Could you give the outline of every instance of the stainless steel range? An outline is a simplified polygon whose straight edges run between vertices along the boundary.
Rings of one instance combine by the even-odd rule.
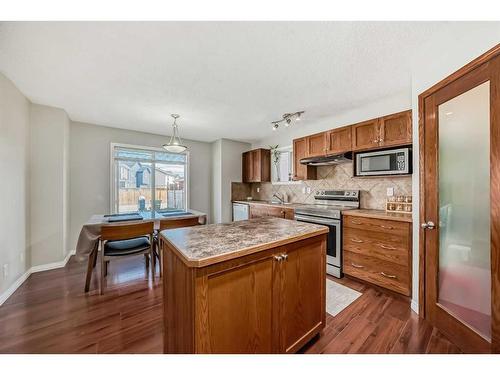
[[[315,192],[315,205],[308,205],[295,209],[295,220],[300,221],[325,225],[330,229],[328,236],[327,247],[327,273],[338,278],[342,277],[342,220],[341,211],[359,208],[359,190],[319,190]]]

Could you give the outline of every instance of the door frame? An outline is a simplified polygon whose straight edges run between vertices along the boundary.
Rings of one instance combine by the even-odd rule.
[[[419,170],[420,184],[419,188],[420,200],[419,214],[421,223],[426,220],[425,204],[426,200],[425,192],[426,180],[425,151],[425,127],[426,121],[425,102],[428,97],[497,57],[500,55],[500,43],[450,75],[420,94],[418,98],[419,120]],[[491,188],[491,240],[492,294],[492,327],[491,352],[500,352],[500,298],[493,298],[500,295],[500,196],[496,190]],[[426,319],[426,298],[427,294],[426,287],[426,252],[425,248],[426,236],[426,231],[420,227],[420,223],[416,223],[419,227],[419,314],[422,318]],[[490,123],[500,123],[500,88],[495,85],[490,85]],[[500,168],[491,169],[490,181],[491,187],[495,184],[500,184]],[[500,126],[491,129],[490,142],[500,142]],[[500,164],[500,151],[491,147],[490,152],[490,161]],[[497,83],[500,78],[500,65],[495,72]],[[436,119],[427,119],[428,122]]]

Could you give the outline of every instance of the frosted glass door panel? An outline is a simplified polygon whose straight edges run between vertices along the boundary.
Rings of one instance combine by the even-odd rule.
[[[490,250],[490,120],[489,108],[490,104],[489,81],[440,105],[438,109],[439,143],[439,267],[438,303],[455,317],[468,325],[488,340],[491,336],[491,283]]]

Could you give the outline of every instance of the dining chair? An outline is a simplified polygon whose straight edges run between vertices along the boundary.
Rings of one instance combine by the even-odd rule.
[[[180,218],[164,220],[160,220],[159,229],[154,238],[154,244],[153,249],[154,257],[156,257],[159,263],[159,272],[160,278],[162,275],[163,253],[159,245],[159,233],[164,230],[171,229],[201,225],[199,217],[183,217],[185,218]]]
[[[104,294],[104,279],[107,274],[108,263],[113,259],[135,256],[143,254],[151,259],[152,267],[152,277],[154,280],[156,263],[153,248],[154,222],[148,222],[134,223],[113,225],[108,224],[101,227],[101,235],[100,239],[101,249],[101,265],[100,288],[100,294]],[[146,258],[146,268],[148,268],[148,261]]]

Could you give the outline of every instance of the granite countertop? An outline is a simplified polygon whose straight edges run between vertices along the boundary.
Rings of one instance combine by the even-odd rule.
[[[285,203],[287,204],[276,203],[266,200],[236,200],[232,202],[234,203],[251,204],[258,204],[272,206],[276,207],[289,208],[294,209],[298,207],[304,206],[304,204],[298,203]]]
[[[272,217],[267,217],[221,224],[215,224],[166,230],[161,232],[161,237],[170,243],[185,264],[190,267],[202,267],[254,253],[319,235],[327,233],[329,229],[325,226]]]
[[[342,212],[342,215],[347,216],[355,216],[373,218],[380,219],[397,221],[406,222],[412,223],[412,213],[397,213],[387,212],[383,210],[369,209],[355,209],[353,210],[347,210]]]

